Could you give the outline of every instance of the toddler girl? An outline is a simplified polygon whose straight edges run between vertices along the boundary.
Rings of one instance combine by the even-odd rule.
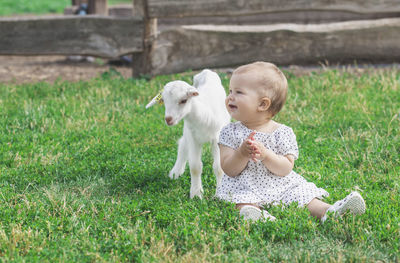
[[[330,205],[320,200],[328,194],[325,190],[317,187],[314,183],[308,182],[301,176],[293,171],[294,162],[298,157],[298,148],[295,135],[292,129],[286,125],[275,122],[272,117],[279,112],[285,103],[287,92],[287,81],[284,75],[274,64],[263,62],[258,62],[238,67],[231,76],[229,95],[226,100],[226,107],[232,118],[238,122],[228,124],[221,130],[219,141],[222,168],[225,173],[221,182],[217,187],[217,197],[224,200],[235,203],[245,220],[254,220],[263,219],[274,220],[276,219],[261,207],[267,204],[275,205],[280,203],[287,205],[296,201],[300,207],[306,206],[312,215],[324,221],[328,211],[340,215],[349,210],[354,214],[361,214],[365,212],[365,202],[358,192],[353,192],[344,199]]]

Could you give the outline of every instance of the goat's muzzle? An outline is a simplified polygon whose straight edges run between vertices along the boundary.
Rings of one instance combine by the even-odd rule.
[[[171,116],[167,116],[166,118],[165,116],[165,120],[166,124],[170,126],[173,125],[173,118]]]

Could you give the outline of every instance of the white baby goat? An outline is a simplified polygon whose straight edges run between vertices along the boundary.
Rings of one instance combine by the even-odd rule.
[[[165,123],[170,126],[175,125],[182,119],[184,119],[183,135],[179,141],[178,151],[176,163],[169,173],[171,179],[177,178],[184,173],[186,162],[189,161],[191,177],[191,181],[190,198],[197,196],[202,199],[203,190],[201,180],[202,166],[201,156],[203,143],[211,142],[212,152],[214,160],[213,167],[218,185],[222,178],[223,172],[220,165],[220,154],[218,144],[219,133],[223,126],[227,125],[230,121],[230,117],[226,109],[225,104],[226,94],[220,80],[219,76],[211,70],[206,69],[194,76],[194,87],[183,81],[173,81],[166,84],[162,93],[162,98],[165,105]],[[155,104],[154,98],[146,107],[147,108]]]

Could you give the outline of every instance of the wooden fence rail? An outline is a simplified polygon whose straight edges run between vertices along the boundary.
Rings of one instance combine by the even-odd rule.
[[[161,32],[157,39],[157,47],[153,50],[151,70],[152,75],[180,72],[189,69],[200,69],[210,67],[229,67],[260,60],[269,61],[281,65],[300,64],[305,65],[328,61],[334,63],[344,63],[365,62],[371,63],[400,61],[400,18],[344,22],[314,25],[280,24],[265,26],[258,25],[246,26],[241,25],[233,26],[196,25],[186,26]]]
[[[200,0],[148,0],[148,16],[152,18],[173,17],[204,16],[234,16],[260,14],[285,12],[290,11],[344,11],[363,14],[400,12],[400,4],[398,0],[343,0],[267,0]]]
[[[0,18],[0,55],[69,55],[73,54],[80,55],[89,55],[108,58],[114,58],[126,54],[143,51],[142,44],[142,37],[144,24],[142,18],[133,17],[127,18],[113,18],[106,16],[49,16],[33,18]]]

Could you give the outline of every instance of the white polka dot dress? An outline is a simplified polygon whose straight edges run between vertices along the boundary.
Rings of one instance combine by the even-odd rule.
[[[262,162],[257,162],[249,161],[245,169],[237,177],[230,177],[224,174],[222,181],[217,188],[216,195],[220,199],[235,203],[250,203],[262,205],[270,204],[273,205],[280,204],[289,205],[290,203],[297,202],[299,206],[306,206],[312,199],[317,198],[321,199],[325,196],[329,195],[324,189],[316,187],[314,183],[307,182],[303,177],[293,171],[285,177],[278,176],[269,171]],[[298,148],[295,134],[291,128],[285,125],[281,124],[273,133],[269,133],[258,132],[254,135],[254,139],[263,143],[265,147],[280,155],[293,155],[296,160],[298,157]],[[220,131],[219,144],[235,149],[237,149],[245,139],[253,132],[240,122],[235,122],[227,125]]]

